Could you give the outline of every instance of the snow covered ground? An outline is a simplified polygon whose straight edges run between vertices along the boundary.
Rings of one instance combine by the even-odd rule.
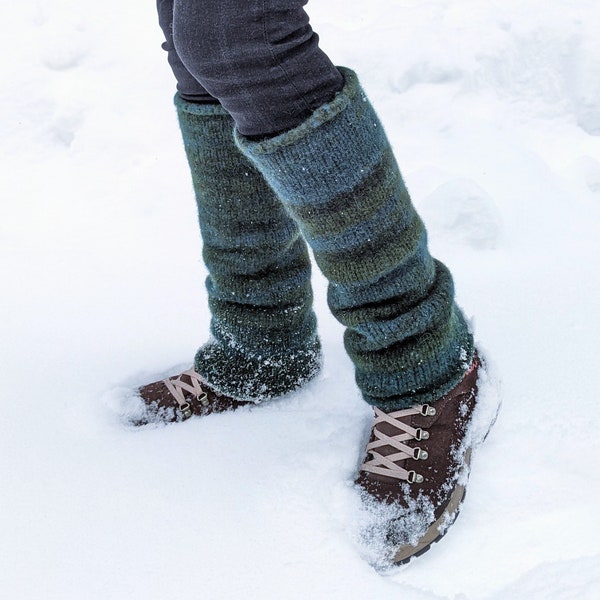
[[[174,365],[189,362],[208,324],[192,191],[171,102],[173,87],[151,1],[32,0],[0,6],[0,111],[0,315],[0,597],[23,600],[118,599],[462,599],[598,599],[600,580],[599,462],[600,216],[600,10],[596,0],[553,2],[538,0],[330,0],[308,4],[314,26],[334,61],[356,68],[388,131],[415,202],[429,226],[432,250],[454,270],[459,299],[502,382],[503,412],[475,462],[463,513],[440,545],[406,567],[380,574],[369,565],[356,538],[357,502],[352,482],[370,417],[355,388],[351,366],[343,352],[340,326],[327,314],[322,277],[314,277],[327,363],[323,376],[304,391],[271,405],[162,428],[133,431],[122,426],[111,409],[111,389],[148,381]]]

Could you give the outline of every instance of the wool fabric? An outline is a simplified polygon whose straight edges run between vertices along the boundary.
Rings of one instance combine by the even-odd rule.
[[[385,410],[397,409],[438,399],[460,382],[473,357],[473,341],[464,317],[454,302],[453,280],[447,268],[428,253],[426,229],[413,206],[382,125],[353,72],[342,68],[345,85],[332,101],[323,105],[298,127],[277,136],[261,141],[248,140],[236,130],[236,143],[263,175],[298,224],[314,253],[317,264],[329,281],[328,302],[335,317],[345,326],[345,346],[355,366],[357,383],[366,401]]]
[[[312,309],[311,268],[306,244],[296,224],[257,170],[236,147],[233,137],[234,119],[219,105],[189,103],[176,94],[175,103],[194,188],[203,243],[203,257],[209,273],[206,281],[211,319],[211,339],[197,351],[194,368],[217,391],[240,400],[260,401],[291,392],[318,374],[321,363],[320,343],[316,333],[316,318]]]

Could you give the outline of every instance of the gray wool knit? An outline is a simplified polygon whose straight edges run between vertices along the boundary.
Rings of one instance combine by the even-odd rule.
[[[209,273],[206,283],[211,314],[211,340],[199,349],[195,358],[195,368],[216,390],[241,400],[258,401],[287,393],[304,384],[319,372],[321,361],[320,345],[316,332],[316,320],[312,307],[312,293],[310,281],[310,262],[306,245],[296,225],[255,167],[242,154],[233,141],[233,120],[220,105],[194,104],[185,101],[176,95],[175,103],[193,181],[203,242],[203,257]]]
[[[300,126],[276,137],[261,141],[251,141],[236,132],[237,144],[264,176],[295,220],[312,249],[317,263],[329,281],[328,301],[333,314],[346,327],[345,346],[355,366],[357,383],[367,402],[388,410],[437,399],[458,384],[473,357],[473,341],[464,318],[454,302],[453,281],[448,269],[428,253],[425,227],[413,207],[382,125],[352,71],[341,68],[346,87],[330,102],[324,105]]]

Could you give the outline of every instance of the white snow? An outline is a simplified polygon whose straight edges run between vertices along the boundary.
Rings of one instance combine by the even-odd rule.
[[[366,562],[357,538],[358,505],[352,483],[371,415],[355,389],[351,364],[342,351],[341,328],[327,313],[323,278],[315,275],[316,300],[327,363],[323,375],[302,392],[272,404],[162,428],[124,429],[110,407],[111,389],[146,382],[177,364],[188,363],[205,336],[208,324],[194,202],[171,100],[174,88],[151,1],[32,0],[2,3],[0,46],[0,151],[0,366],[0,597],[20,599],[306,599],[597,599],[600,582],[599,458],[600,220],[600,11],[596,0],[550,2],[539,0],[332,0],[309,3],[313,25],[334,62],[355,68],[385,125],[414,200],[430,228],[432,251],[453,269],[459,298],[502,384],[503,409],[490,436],[476,456],[462,514],[441,543],[407,566],[381,575]]]

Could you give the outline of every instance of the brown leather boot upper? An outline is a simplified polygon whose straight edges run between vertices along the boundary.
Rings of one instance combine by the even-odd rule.
[[[448,504],[453,491],[465,469],[470,443],[466,438],[477,395],[477,378],[480,361],[476,355],[470,368],[456,387],[438,400],[428,405],[414,406],[413,414],[394,417],[399,411],[392,411],[386,415],[396,422],[401,421],[405,428],[401,428],[377,418],[367,448],[367,456],[356,481],[369,495],[382,502],[407,507],[424,500],[432,507],[435,519],[439,519]],[[385,444],[386,440],[395,436],[401,438],[400,444],[409,449],[400,451],[396,447]],[[397,470],[389,469],[385,462],[386,457],[391,458]],[[379,443],[377,447],[369,449],[374,443]],[[409,452],[412,458],[405,458]]]

